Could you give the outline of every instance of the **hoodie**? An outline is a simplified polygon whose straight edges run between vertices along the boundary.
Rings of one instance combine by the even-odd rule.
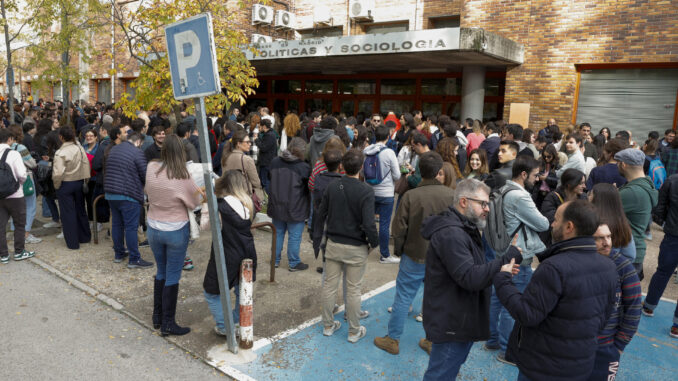
[[[486,262],[480,234],[476,225],[458,211],[453,205],[439,214],[426,218],[422,224],[421,233],[422,237],[430,242],[426,255],[426,267],[424,281],[424,291],[423,312],[424,316],[434,316],[434,319],[424,319],[424,327],[427,339],[435,343],[481,341],[489,338],[489,307],[492,279],[500,270],[501,266],[514,258],[518,264],[523,260],[518,250],[512,247],[505,256],[497,258],[490,262]]]
[[[286,222],[302,222],[309,217],[310,201],[310,195],[307,185],[311,170],[308,164],[294,156],[288,150],[284,150],[281,156],[277,156],[270,162],[268,175],[270,180],[269,204],[267,211],[269,217]]]
[[[658,199],[658,193],[649,177],[645,176],[636,179],[629,182],[619,189],[620,196],[625,213],[631,227],[632,233],[636,247],[636,256],[634,263],[642,263],[645,255],[646,247],[644,236],[645,231],[649,225],[651,218],[652,209],[657,205]]]
[[[313,135],[310,139],[307,152],[306,157],[311,165],[314,165],[318,159],[321,155],[323,150],[326,143],[331,137],[335,135],[333,130],[329,129],[325,129],[318,127],[313,128]]]
[[[394,151],[388,148],[382,143],[376,143],[365,148],[363,152],[366,155],[373,155],[378,152],[381,171],[382,176],[384,177],[381,183],[375,185],[367,184],[372,186],[376,197],[394,197],[395,183],[401,176],[398,160]]]

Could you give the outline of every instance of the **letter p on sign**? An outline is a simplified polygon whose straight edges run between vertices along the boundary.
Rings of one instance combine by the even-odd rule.
[[[191,68],[196,66],[200,60],[201,51],[201,47],[199,39],[196,33],[192,30],[188,30],[174,35],[174,41],[175,45],[178,50],[177,59],[179,76],[181,87],[181,92],[185,93],[187,85],[187,69]]]

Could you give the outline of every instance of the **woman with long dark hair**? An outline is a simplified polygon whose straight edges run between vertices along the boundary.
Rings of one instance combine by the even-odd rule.
[[[619,188],[628,182],[619,172],[617,166],[617,162],[614,158],[614,155],[620,151],[628,147],[628,143],[623,139],[617,138],[613,138],[606,143],[603,149],[602,154],[599,159],[597,167],[593,168],[589,174],[587,182],[587,189],[592,189],[595,184],[602,183],[607,183],[615,185]]]
[[[553,223],[556,211],[564,202],[573,201],[577,199],[586,199],[586,194],[584,193],[585,183],[585,175],[582,171],[572,168],[564,171],[561,177],[559,186],[553,191],[547,194],[542,203],[540,211],[549,220],[549,224]],[[548,231],[540,233],[540,237],[546,246],[549,247],[551,243],[551,226]]]
[[[252,217],[254,213],[252,200],[249,193],[247,181],[241,172],[236,170],[228,170],[215,182],[215,193],[218,198],[218,207],[222,222],[221,229],[221,234],[224,250],[224,258],[228,272],[227,276],[228,288],[235,290],[235,306],[232,312],[234,323],[239,323],[239,271],[241,263],[244,259],[253,259],[253,281],[256,280],[256,271],[257,259],[253,236],[250,229]],[[214,330],[218,335],[226,336],[223,311],[221,302],[214,250],[212,250],[203,282],[204,295],[216,324]]]
[[[636,250],[634,241],[629,223],[626,217],[618,190],[612,184],[604,183],[598,183],[588,192],[588,199],[595,205],[601,220],[607,224],[612,234],[612,253],[619,252],[632,262],[636,256]]]
[[[489,175],[489,167],[487,155],[485,149],[478,149],[471,150],[471,154],[469,156],[464,173],[464,178],[472,178],[476,179],[480,181],[484,181]]]
[[[179,283],[190,236],[188,210],[192,210],[198,206],[204,193],[196,184],[187,170],[185,149],[181,140],[176,134],[165,137],[161,151],[161,158],[150,162],[147,167],[144,193],[148,196],[149,207],[147,219],[148,223],[148,240],[155,259],[157,270],[154,283],[154,306],[152,320],[155,329],[161,328],[161,335],[183,335],[190,332],[190,328],[177,325],[175,319]]]
[[[558,183],[558,179],[556,172],[560,167],[558,157],[558,152],[553,144],[549,144],[543,149],[540,161],[540,170],[533,188],[533,198],[538,209],[541,209],[543,201],[547,194],[556,189]]]
[[[72,127],[66,126],[59,129],[59,137],[62,143],[59,149],[54,153],[52,178],[58,201],[62,224],[63,236],[69,249],[75,250],[79,249],[81,243],[86,243],[90,241],[91,235],[85,204],[84,184],[90,179],[90,164],[85,151],[76,138],[75,132]]]

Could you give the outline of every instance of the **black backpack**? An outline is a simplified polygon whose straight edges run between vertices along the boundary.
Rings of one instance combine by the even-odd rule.
[[[6,161],[8,154],[11,150],[8,148],[4,152],[0,161],[0,199],[5,199],[9,196],[13,194],[19,189],[20,185],[19,181],[17,181],[10,165]]]

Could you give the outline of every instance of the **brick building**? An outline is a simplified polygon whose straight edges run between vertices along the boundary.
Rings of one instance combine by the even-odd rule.
[[[249,106],[266,105],[277,111],[322,109],[347,113],[419,110],[444,113],[463,118],[500,117],[509,120],[511,103],[530,104],[529,127],[541,129],[549,118],[555,118],[561,126],[588,120],[597,129],[604,126],[631,129],[644,137],[646,131],[676,127],[678,116],[678,0],[622,0],[603,2],[595,0],[564,1],[520,0],[274,0],[262,11],[254,0],[234,25],[247,32],[262,50],[260,56],[250,57],[259,74],[261,88],[248,101]],[[110,36],[98,39],[97,56],[86,70],[91,74],[86,93],[90,100],[103,99],[110,90]],[[118,47],[115,65],[122,64],[126,67],[116,75],[114,99],[118,98],[138,72],[137,64]],[[286,17],[279,20],[274,16],[278,10]]]

